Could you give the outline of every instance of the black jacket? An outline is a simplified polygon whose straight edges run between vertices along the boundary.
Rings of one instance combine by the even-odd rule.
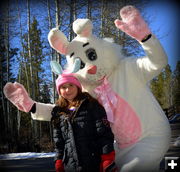
[[[54,138],[56,155],[55,160],[59,159],[63,159],[63,163],[65,168],[65,171],[69,172],[73,171],[73,172],[77,171],[90,172],[99,172],[101,157],[101,155],[109,153],[114,150],[113,144],[114,140],[114,137],[111,130],[104,108],[96,101],[91,101],[87,98],[81,102],[79,107],[72,113],[68,112],[67,110],[63,110],[59,107],[55,106],[52,112],[52,119],[54,122],[54,127],[53,134]]]

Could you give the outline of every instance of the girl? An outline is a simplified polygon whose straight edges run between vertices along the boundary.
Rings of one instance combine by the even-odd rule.
[[[88,93],[82,92],[82,88],[80,83],[76,77],[72,74],[60,74],[56,81],[56,85],[57,91],[60,96],[56,103],[56,105],[52,111],[52,121],[54,130],[53,133],[54,138],[56,155],[55,158],[55,164],[56,172],[60,172],[64,171],[71,172],[79,171],[84,172],[115,171],[116,170],[114,162],[115,154],[113,145],[114,139],[109,123],[107,120],[106,113],[103,107],[92,97]]]

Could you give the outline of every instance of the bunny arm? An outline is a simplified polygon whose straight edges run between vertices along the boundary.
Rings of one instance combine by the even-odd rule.
[[[47,121],[51,121],[51,112],[55,105],[56,104],[48,104],[44,103],[36,102],[36,109],[35,113],[32,113],[31,111],[31,116],[33,120]]]
[[[126,58],[121,61],[121,65],[119,68],[125,67],[124,68],[128,71],[126,71],[132,79],[133,77],[141,81],[139,82],[142,83],[146,84],[151,80],[158,75],[167,64],[168,63],[168,59],[166,54],[163,48],[157,38],[153,35],[152,35],[150,39],[143,43],[140,43],[143,48],[145,52],[145,56],[141,57],[134,57]]]
[[[20,110],[24,112],[30,112],[32,117],[34,120],[49,121],[51,120],[51,112],[53,108],[56,105],[50,104],[48,104],[36,102],[31,99],[28,94],[26,90],[22,84],[16,82],[14,83],[9,82],[4,86],[3,90],[5,97],[12,103]],[[35,106],[35,113],[32,113],[31,111],[34,106]]]
[[[147,56],[143,57],[135,58],[130,60],[127,57],[127,65],[133,66],[133,72],[138,73],[138,76],[146,82],[149,81],[159,74],[163,68],[167,65],[168,59],[167,61],[167,56],[163,48],[158,40],[151,32],[143,18],[141,17],[140,13],[135,7],[131,6],[124,6],[120,11],[121,20],[116,19],[115,22],[116,27],[120,29],[130,36],[136,39],[140,43],[144,50]],[[131,69],[130,67],[127,69]]]
[[[139,76],[142,77],[145,82],[147,82],[151,80],[159,74],[162,70],[168,63],[168,59],[166,54],[158,39],[153,35],[152,36],[152,37],[145,42],[144,43],[140,43],[142,46],[146,54],[146,56],[141,58],[138,58],[134,61],[136,61],[137,70],[138,70],[140,74]]]

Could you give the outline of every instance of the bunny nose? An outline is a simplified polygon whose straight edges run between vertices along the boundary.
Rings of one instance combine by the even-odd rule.
[[[88,74],[96,74],[97,70],[97,66],[95,65],[91,66],[90,66],[87,71]]]

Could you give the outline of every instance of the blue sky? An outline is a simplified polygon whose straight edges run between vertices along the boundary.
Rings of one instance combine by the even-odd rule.
[[[180,26],[179,21],[180,23],[179,15],[180,13],[178,5],[172,0],[168,0],[160,1],[156,0],[158,1],[150,1],[144,9],[144,12],[148,12],[147,13],[150,18],[150,25],[149,25],[152,31],[159,39],[167,54],[168,58],[168,62],[170,65],[172,70],[174,70],[176,66],[177,60],[180,60],[180,36],[179,32]]]

